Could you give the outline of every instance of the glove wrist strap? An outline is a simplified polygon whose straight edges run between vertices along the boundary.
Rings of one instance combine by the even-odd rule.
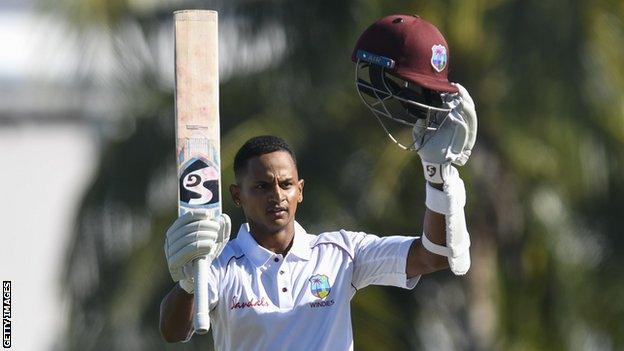
[[[437,163],[431,163],[426,161],[422,161],[423,168],[423,172],[424,176],[427,181],[432,183],[441,184],[454,175],[453,173],[457,173],[457,171],[452,167],[450,162],[441,164]]]

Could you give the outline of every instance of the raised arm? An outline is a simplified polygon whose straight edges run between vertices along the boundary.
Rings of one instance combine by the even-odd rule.
[[[411,246],[408,255],[406,271],[408,279],[417,276],[438,271],[449,267],[448,260],[443,256],[428,251],[422,244],[422,238],[414,240]],[[446,224],[444,215],[434,212],[427,208],[425,211],[423,222],[423,232],[427,232],[427,236],[434,244],[445,245],[446,241]],[[437,189],[442,190],[442,184],[433,184]]]
[[[206,210],[189,211],[176,220],[167,231],[164,248],[169,270],[173,280],[178,284],[162,299],[160,311],[160,331],[164,339],[168,342],[187,341],[193,335],[193,317],[195,284],[193,280],[193,259],[200,257],[205,257],[211,262],[220,254],[229,239],[231,228],[230,218],[225,214],[221,214],[217,219],[209,219]],[[201,286],[200,289],[209,289],[209,286]]]
[[[464,184],[452,164],[463,165],[467,162],[476,139],[477,120],[474,103],[466,90],[457,83],[459,94],[450,94],[445,97],[445,106],[452,109],[448,116],[433,130],[424,126],[415,125],[413,134],[423,166],[424,174],[427,181],[426,190],[426,209],[423,224],[423,235],[413,242],[409,252],[406,267],[408,278],[432,272],[450,267],[455,275],[464,275],[470,267],[470,257],[469,252],[470,240],[465,220],[464,209],[466,197]]]

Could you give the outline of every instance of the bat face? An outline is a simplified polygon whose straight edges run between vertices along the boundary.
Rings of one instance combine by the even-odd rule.
[[[214,11],[187,10],[176,12],[174,16],[175,28],[175,62],[176,80],[175,91],[177,155],[179,192],[179,213],[182,214],[191,209],[209,209],[209,216],[214,218],[221,213],[220,178],[220,156],[219,92],[217,15]]]
[[[180,215],[194,208],[206,209],[208,217],[215,219],[221,214],[220,189],[220,156],[219,91],[218,52],[218,17],[216,11],[196,10],[183,10],[174,12],[175,64],[175,78],[176,147],[178,171],[179,195],[178,209]],[[209,293],[207,289],[196,289],[194,296],[194,329],[199,335],[207,332],[210,324],[209,311]],[[196,286],[203,287],[208,285],[207,280],[209,262],[205,256],[193,260],[194,278]]]

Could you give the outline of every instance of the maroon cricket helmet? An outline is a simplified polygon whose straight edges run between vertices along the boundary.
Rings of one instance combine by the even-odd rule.
[[[353,62],[358,62],[358,52],[365,52],[384,57],[394,61],[393,67],[388,69],[390,73],[420,86],[440,92],[457,93],[459,89],[448,81],[449,59],[449,49],[446,40],[435,26],[416,15],[390,15],[377,21],[364,31],[357,42],[352,55]]]

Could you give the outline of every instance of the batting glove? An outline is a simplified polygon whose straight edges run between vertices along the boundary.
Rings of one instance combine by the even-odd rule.
[[[194,289],[192,262],[195,258],[206,257],[211,261],[219,255],[229,240],[231,229],[231,222],[228,214],[222,214],[215,220],[209,218],[206,210],[190,211],[176,219],[166,233],[164,248],[169,270],[174,282],[178,282],[183,289],[189,293],[193,293]]]
[[[441,119],[433,121],[433,125],[427,125],[427,120],[419,119],[413,130],[414,145],[421,159],[426,180],[432,183],[443,183],[452,175],[451,164],[462,166],[467,162],[476,140],[477,124],[477,119],[474,102],[464,87],[457,83],[453,83],[460,91],[456,94],[443,94],[444,103],[442,107],[452,110],[447,116],[436,115]]]

